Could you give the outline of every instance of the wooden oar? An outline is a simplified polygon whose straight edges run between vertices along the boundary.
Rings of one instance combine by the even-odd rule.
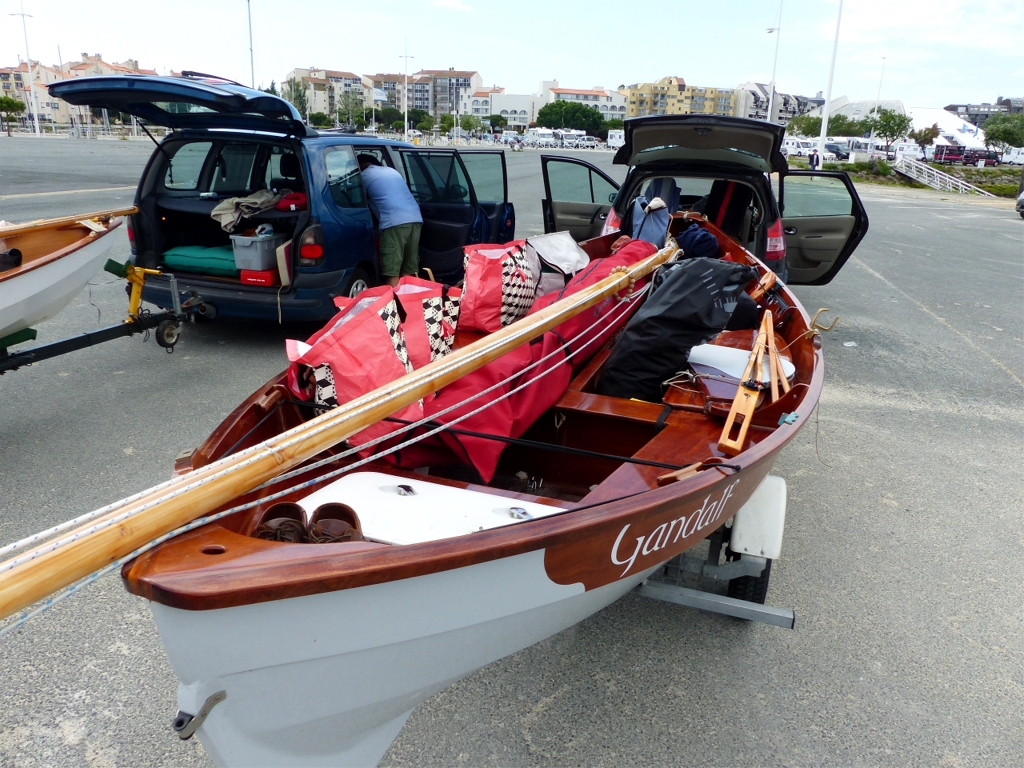
[[[18,224],[9,224],[4,227],[0,227],[0,237],[25,234],[52,228],[75,224],[82,221],[88,221],[109,220],[110,218],[131,215],[138,212],[138,207],[112,209],[76,215],[40,220]]]
[[[672,240],[664,249],[640,262],[511,325],[372,392],[242,452],[226,457],[174,480],[64,535],[79,538],[53,551],[45,552],[45,544],[35,550],[38,556],[0,574],[0,618],[6,617],[128,554],[143,545],[211,511],[397,411],[490,362],[622,290],[670,259],[678,249]],[[133,512],[128,518],[96,532],[86,532],[101,522]]]

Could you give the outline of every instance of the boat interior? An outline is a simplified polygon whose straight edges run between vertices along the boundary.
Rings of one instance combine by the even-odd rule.
[[[14,227],[6,232],[0,228],[0,253],[7,256],[0,259],[0,281],[6,280],[60,258],[89,242],[119,224],[108,220],[96,220],[84,216],[82,221],[60,220],[52,222],[48,225],[35,227],[31,223]]]
[[[256,501],[292,486],[289,493],[221,519],[222,534],[204,538],[212,554],[224,553],[226,545],[239,546],[239,533],[255,545],[261,522],[274,516],[273,508],[301,507],[301,523],[308,526],[319,509],[331,505],[349,508],[342,516],[361,531],[361,541],[346,544],[356,552],[371,546],[420,543],[528,521],[582,505],[593,505],[638,494],[708,471],[726,474],[735,458],[719,449],[723,428],[757,335],[757,330],[725,331],[691,353],[690,368],[669,381],[659,402],[605,396],[595,390],[616,338],[578,366],[569,385],[555,404],[517,439],[507,439],[494,475],[486,483],[468,463],[440,463],[400,469],[382,457],[336,479],[322,475],[359,460],[358,454],[304,473],[298,470],[286,482],[255,490],[230,502],[235,505]],[[325,408],[294,399],[282,373],[241,404],[199,448],[178,458],[176,473],[188,472],[291,429],[322,413]],[[811,382],[819,341],[808,330],[807,318],[779,292],[768,293],[760,302],[772,310],[780,360],[791,388],[773,402],[764,391],[750,420],[744,451],[773,434],[802,401]],[[681,212],[673,218],[672,232],[696,220],[719,236],[721,256],[740,261],[741,249],[701,216]],[[608,237],[583,243],[592,257],[609,251]],[[480,334],[458,331],[456,348],[481,338]],[[342,453],[348,446],[342,443],[311,461],[319,462]]]

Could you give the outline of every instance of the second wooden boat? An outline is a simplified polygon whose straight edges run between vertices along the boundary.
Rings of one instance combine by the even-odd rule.
[[[0,252],[18,252],[20,264],[0,271],[0,340],[12,336],[54,316],[66,306],[102,268],[113,245],[113,239],[106,236],[122,224],[120,216],[131,214],[135,208],[90,213],[0,228]]]

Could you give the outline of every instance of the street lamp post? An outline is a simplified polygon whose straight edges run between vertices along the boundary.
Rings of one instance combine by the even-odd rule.
[[[824,154],[824,146],[827,133],[829,113],[832,85],[839,38],[842,10],[842,0],[839,0],[838,14],[831,62],[827,86],[825,101],[822,108],[822,116],[821,129],[818,144],[818,151],[819,163]]]
[[[767,117],[769,122],[773,122],[774,106],[776,86],[776,74],[779,45],[781,34],[781,22],[783,6],[783,0],[780,1],[777,24],[776,26],[767,30],[769,34],[776,33],[776,43],[770,94]]]
[[[24,13],[24,0],[21,1],[21,13],[9,14],[12,16],[22,16],[23,30],[26,49],[26,54],[28,74],[28,88],[31,93],[34,123],[34,131],[37,136],[41,133],[39,124],[38,105],[32,69],[32,62],[29,51],[27,33],[27,29],[25,19],[32,16]]]
[[[405,141],[408,141],[408,60],[416,57],[407,55],[407,39],[406,37],[405,50],[405,55],[401,56],[405,61],[404,82],[403,94],[404,130],[403,137]]]

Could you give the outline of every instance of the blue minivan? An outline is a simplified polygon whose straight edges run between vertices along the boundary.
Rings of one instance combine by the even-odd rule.
[[[179,77],[135,75],[82,78],[50,84],[50,94],[67,102],[134,115],[146,123],[172,129],[154,151],[142,175],[134,200],[139,212],[131,217],[127,229],[135,265],[163,269],[165,274],[147,279],[143,300],[164,308],[172,305],[168,272],[174,273],[180,293],[196,292],[204,299],[206,315],[288,321],[323,321],[335,313],[334,297],[352,296],[381,281],[376,222],[367,202],[355,156],[367,152],[402,173],[421,209],[424,221],[420,239],[421,269],[438,281],[453,283],[462,278],[463,246],[483,242],[506,242],[514,239],[515,213],[508,199],[505,159],[501,150],[475,151],[422,147],[366,136],[315,130],[304,124],[296,108],[284,99],[219,78],[188,72]],[[210,213],[224,200],[251,196],[264,190],[300,193],[307,201],[286,210],[270,209],[246,215],[234,230],[239,233],[267,224],[286,239],[278,268],[287,277],[269,285],[251,284],[238,275],[217,273],[200,266],[166,265],[164,255],[190,247],[222,250],[231,244],[230,235]]]

